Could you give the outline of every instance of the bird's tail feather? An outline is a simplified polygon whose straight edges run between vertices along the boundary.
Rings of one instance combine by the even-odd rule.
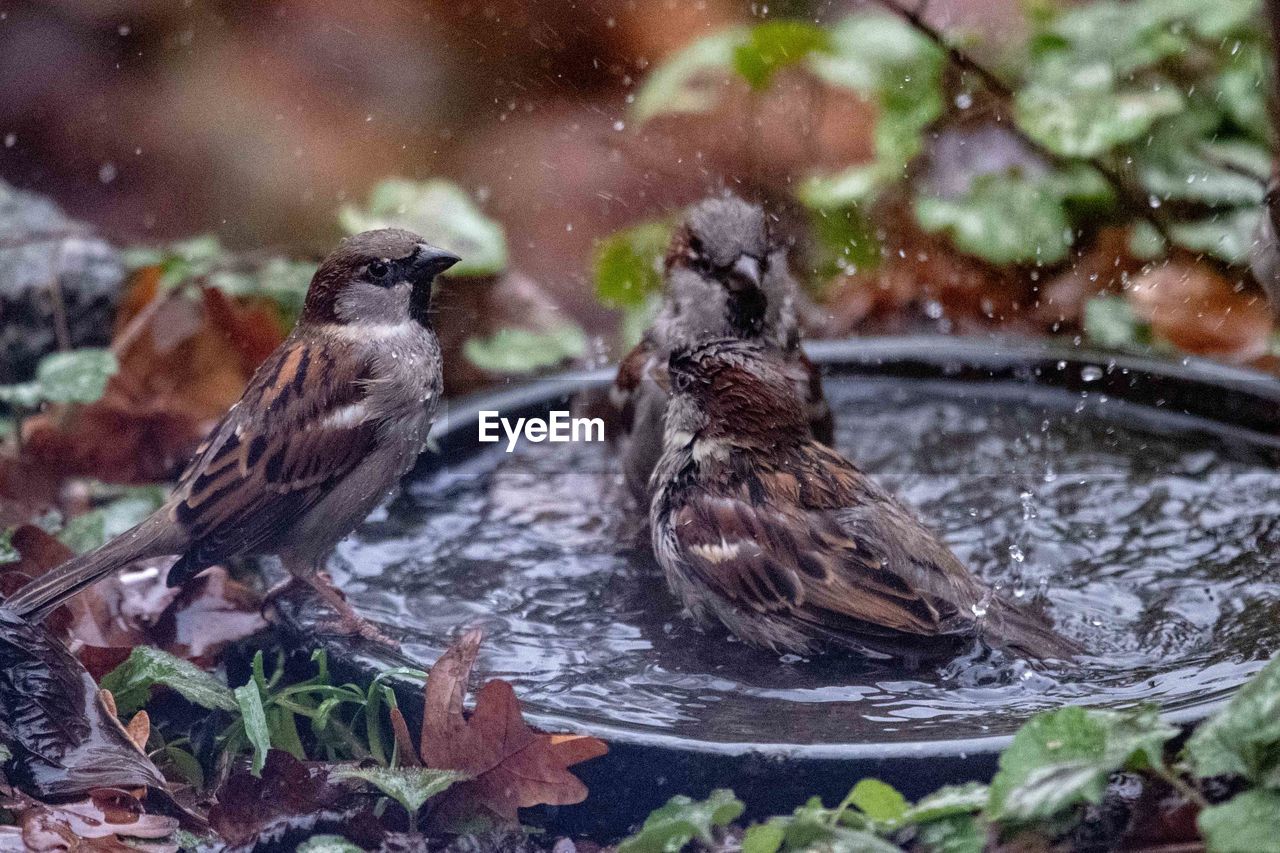
[[[4,606],[31,621],[38,621],[63,602],[114,571],[140,559],[174,553],[165,536],[167,525],[158,512],[134,527],[91,552],[77,556],[26,584],[3,602]]]
[[[1037,659],[1069,660],[1084,652],[1084,647],[1076,641],[1066,637],[1056,631],[1041,613],[1026,610],[996,597],[993,601],[992,612],[988,614],[985,633],[988,639],[997,645],[1004,646],[1018,653]]]

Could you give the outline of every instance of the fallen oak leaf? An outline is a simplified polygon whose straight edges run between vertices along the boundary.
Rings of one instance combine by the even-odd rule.
[[[478,655],[482,632],[472,629],[447,650],[431,668],[425,690],[425,707],[418,754],[426,767],[463,771],[474,778],[457,784],[444,794],[437,812],[450,817],[486,809],[505,821],[516,822],[518,809],[539,805],[568,805],[581,802],[588,794],[586,786],[566,768],[608,752],[605,742],[590,736],[541,733],[524,722],[512,685],[500,680],[490,681],[477,693],[475,707],[469,716],[464,716],[463,703],[467,681]]]
[[[176,835],[180,822],[172,817],[146,812],[141,802],[128,791],[112,788],[100,788],[90,791],[86,799],[66,803],[50,804],[16,793],[3,804],[18,815],[18,835],[26,850],[53,851],[72,850],[99,853],[129,853],[138,849],[138,840],[146,840],[145,849],[152,851],[178,851]]]

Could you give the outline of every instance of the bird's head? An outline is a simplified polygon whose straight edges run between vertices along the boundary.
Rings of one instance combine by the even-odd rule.
[[[345,238],[321,263],[311,282],[305,302],[302,320],[317,323],[362,324],[395,324],[412,321],[427,325],[432,287],[435,277],[459,261],[456,255],[425,243],[421,237],[407,230],[390,228],[367,231]]]
[[[798,392],[803,376],[768,348],[755,342],[726,338],[708,341],[693,347],[674,351],[668,360],[666,380],[671,396],[668,408],[668,428],[709,438],[723,438],[739,444],[776,444],[809,436],[809,427]]]
[[[781,281],[770,266],[777,264],[785,265],[785,254],[771,243],[767,219],[762,208],[731,195],[704,199],[689,209],[682,224],[676,229],[668,248],[665,264],[673,298],[687,301],[690,310],[704,309],[725,315],[720,321],[723,332],[748,337],[759,336],[765,324],[770,298],[780,298],[781,294],[771,293],[773,283]],[[706,325],[713,327],[702,331],[720,332],[710,318]]]

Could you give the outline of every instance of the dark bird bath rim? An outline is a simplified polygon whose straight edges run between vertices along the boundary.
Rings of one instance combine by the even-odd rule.
[[[911,796],[920,796],[943,784],[990,777],[997,757],[1013,736],[1007,731],[984,736],[839,743],[726,742],[592,721],[589,725],[564,715],[526,706],[526,718],[537,727],[596,735],[609,741],[611,754],[581,767],[581,775],[593,791],[618,791],[619,780],[645,780],[643,794],[628,782],[633,794],[605,804],[595,795],[585,806],[557,809],[542,817],[560,831],[619,831],[677,792],[699,796],[716,786],[733,786],[756,815],[790,808],[810,793],[838,799],[859,776],[879,776]],[[1194,358],[1170,360],[1127,353],[1091,350],[1056,341],[928,336],[907,336],[811,342],[805,349],[829,376],[1002,385],[1003,394],[1019,385],[1098,394],[1146,408],[1201,419],[1214,435],[1243,440],[1280,461],[1280,380],[1261,373]],[[493,447],[477,442],[478,412],[498,410],[506,418],[541,415],[551,408],[568,408],[568,400],[585,388],[601,386],[612,380],[612,368],[562,374],[491,391],[446,404],[434,429],[435,452],[427,451],[410,479],[425,476],[447,461],[469,458]],[[334,667],[362,676],[408,662],[399,656],[328,640]],[[1202,720],[1230,698],[1218,693],[1164,712],[1167,721],[1185,726]],[[421,709],[420,686],[406,681],[396,686],[400,701],[412,713]],[[310,615],[285,607],[284,629],[301,641],[301,625],[311,622]],[[412,661],[423,669],[430,661]]]

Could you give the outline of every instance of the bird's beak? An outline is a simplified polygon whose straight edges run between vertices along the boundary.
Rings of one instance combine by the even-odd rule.
[[[732,266],[732,277],[741,283],[758,289],[761,285],[762,275],[762,265],[760,259],[753,256],[744,254],[738,257]]]
[[[461,259],[452,253],[425,243],[420,243],[413,261],[413,272],[418,280],[428,280],[449,269]]]

